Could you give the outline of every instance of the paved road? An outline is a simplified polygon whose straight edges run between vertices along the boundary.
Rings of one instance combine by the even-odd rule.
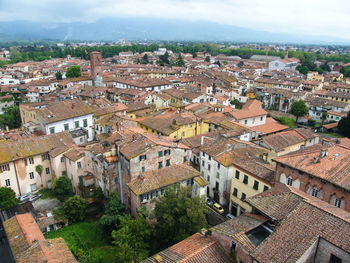
[[[227,220],[224,216],[221,215],[211,208],[212,207],[207,206],[208,208],[209,214],[208,212],[207,218],[209,225],[214,226],[218,224],[222,223]]]

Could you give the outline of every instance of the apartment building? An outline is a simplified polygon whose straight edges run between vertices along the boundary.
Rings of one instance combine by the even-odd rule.
[[[27,104],[20,104],[20,110],[21,118],[24,128],[31,132],[40,131],[46,134],[52,134],[64,131],[73,131],[81,128],[87,131],[87,137],[89,141],[93,140],[93,116],[94,110],[86,103],[79,100],[66,100],[62,101],[46,102]]]

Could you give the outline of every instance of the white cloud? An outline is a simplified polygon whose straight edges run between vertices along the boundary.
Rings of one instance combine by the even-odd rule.
[[[23,20],[27,19],[39,21],[58,22],[85,21],[90,22],[101,18],[122,16],[168,18],[186,20],[205,20],[225,24],[273,32],[288,33],[306,35],[320,35],[332,37],[349,38],[350,25],[349,21],[350,13],[350,0],[335,0],[331,1],[321,0],[222,0],[218,1],[212,0],[69,0],[43,0],[39,1],[27,0],[0,0],[0,20]]]

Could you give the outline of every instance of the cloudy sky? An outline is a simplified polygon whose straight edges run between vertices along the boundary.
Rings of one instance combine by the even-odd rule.
[[[168,18],[184,20],[202,20],[272,32],[335,37],[350,39],[350,0],[228,0],[34,0],[0,0],[0,21],[26,20],[54,22],[70,22],[75,21],[92,22],[98,19],[114,17],[139,17]]]

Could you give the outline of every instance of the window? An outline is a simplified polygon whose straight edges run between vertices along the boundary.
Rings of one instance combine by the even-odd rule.
[[[232,192],[233,196],[237,197],[238,193],[238,189],[236,188],[233,189],[233,194]]]
[[[82,166],[81,167],[81,162],[77,162],[77,167],[79,170]]]
[[[263,121],[263,116],[261,116],[260,119],[260,121]]]
[[[30,185],[31,189],[32,192],[37,190],[37,187],[35,182],[34,184],[32,184]]]
[[[204,166],[204,160],[202,160],[202,166]]]
[[[64,163],[65,159],[64,157],[61,157],[61,163]]]
[[[74,124],[75,124],[75,128],[79,128],[79,121],[75,121]]]
[[[33,157],[29,157],[28,159],[27,157],[27,162],[29,162],[29,164],[34,164],[34,160]]]
[[[31,172],[29,174],[30,179],[34,179],[34,174],[35,173]]]
[[[171,150],[169,149],[164,151],[164,156],[169,155],[171,154]]]
[[[287,185],[292,186],[293,184],[293,179],[290,177],[288,177],[287,180]]]
[[[215,191],[219,191],[219,182],[216,182],[215,189]]]
[[[331,254],[330,257],[329,263],[342,263],[342,260],[338,257],[333,254]]]
[[[208,165],[208,171],[212,170],[211,169],[211,165],[209,163]]]
[[[49,130],[50,134],[54,134],[55,132],[55,127],[50,127]]]
[[[241,198],[241,199],[243,202],[246,198],[246,194],[244,193],[242,193]]]
[[[49,154],[47,153],[45,154],[43,154],[42,157],[42,161],[49,160]]]
[[[231,246],[231,250],[234,251],[236,250],[236,243],[233,241],[232,240]]]
[[[248,176],[246,175],[244,175],[243,183],[246,184],[248,184]]]
[[[163,162],[158,162],[158,168],[162,168],[163,166]]]
[[[245,209],[241,207],[240,210],[240,214],[244,214],[245,213]]]
[[[9,171],[10,171],[10,167],[9,164],[3,164],[1,165],[0,166],[0,172]]]
[[[187,156],[183,157],[183,161],[184,163],[187,162],[187,157],[185,157]]]
[[[207,180],[210,184],[210,176],[208,174],[207,179]]]
[[[145,172],[145,167],[141,167],[141,171],[142,173]]]
[[[253,189],[258,190],[259,186],[259,182],[255,180],[254,181]]]
[[[11,184],[10,183],[10,179],[6,179],[5,182],[6,186],[10,186]]]
[[[83,119],[83,127],[87,127],[88,126],[88,122],[87,119]]]
[[[220,174],[221,173],[217,172],[216,177],[218,179],[220,179]]]
[[[265,185],[264,184],[263,190],[264,192],[270,189],[269,188],[269,187]]]
[[[162,157],[163,155],[163,151],[159,151],[158,153],[158,157]]]
[[[139,156],[139,161],[147,160],[145,159],[147,158],[146,155],[143,155]]]
[[[334,205],[339,208],[341,208],[342,204],[342,199],[340,199],[336,198],[334,202]]]
[[[220,169],[221,166],[219,162],[217,165],[217,169]]]
[[[208,157],[209,161],[211,160],[211,156]]]
[[[240,173],[237,169],[235,173],[235,178],[238,179],[240,178]]]
[[[170,166],[170,159],[169,159],[167,160],[166,161],[166,166]]]
[[[185,137],[185,132],[182,132],[182,137]]]
[[[313,187],[311,193],[312,196],[317,197],[318,197],[319,191],[317,188]]]
[[[205,153],[203,152],[202,151],[202,156],[205,157]]]
[[[45,171],[47,175],[50,174],[50,168],[45,168]]]
[[[64,125],[64,129],[65,131],[69,130],[69,124],[67,123],[65,124]]]
[[[247,124],[248,121],[246,120],[245,119],[244,124]]]

